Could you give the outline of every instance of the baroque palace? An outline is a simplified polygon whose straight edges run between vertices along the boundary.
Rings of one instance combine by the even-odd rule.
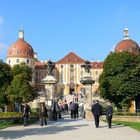
[[[63,96],[67,96],[74,93],[76,95],[75,98],[79,98],[80,97],[80,93],[83,92],[83,86],[80,82],[84,74],[84,68],[80,67],[85,63],[86,60],[85,60],[73,52],[69,52],[69,54],[68,54],[61,59],[56,62],[55,63],[55,70],[53,71],[53,75],[57,80],[57,82],[55,86],[56,88],[55,94],[59,95],[59,94],[63,92]],[[19,30],[19,36],[18,40],[9,47],[7,52],[6,63],[12,66],[19,63],[24,62],[28,64],[32,69],[33,71],[33,75],[32,82],[38,92],[41,93],[46,92],[45,89],[44,85],[42,83],[42,79],[44,79],[47,74],[47,61],[45,62],[39,61],[37,57],[37,53],[35,53],[31,45],[25,41],[24,36],[24,32],[21,28],[21,30]],[[128,31],[127,27],[124,30],[124,37],[116,46],[114,51],[117,52],[127,51],[135,54],[139,54],[140,52],[139,46],[136,42],[129,38]],[[99,75],[102,73],[103,69],[103,62],[90,62],[91,66],[90,74],[92,78],[95,82],[92,86],[92,90],[93,96],[100,99],[98,92],[99,81],[98,83]]]

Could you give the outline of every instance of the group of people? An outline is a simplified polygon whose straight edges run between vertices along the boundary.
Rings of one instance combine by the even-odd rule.
[[[91,110],[93,114],[96,128],[100,127],[99,126],[99,119],[103,112],[102,107],[99,103],[98,99],[97,101],[96,99],[96,103],[92,105],[92,109]],[[112,121],[113,109],[113,108],[110,102],[109,102],[107,107],[106,110],[106,119],[108,124],[108,128],[111,128]]]
[[[101,105],[100,105],[98,100],[95,101],[97,102],[93,104],[91,110],[93,114],[96,128],[100,127],[99,126],[99,122],[101,114],[102,116],[103,110]],[[39,111],[40,125],[42,125],[40,126],[47,125],[48,111],[48,110],[45,105],[46,104],[42,103],[40,105]],[[69,106],[71,119],[75,119],[79,117],[78,111],[79,107],[78,103],[74,102],[70,102]],[[106,118],[108,123],[108,127],[111,128],[112,120],[113,111],[113,107],[112,107],[111,103],[108,103],[108,105],[106,109]],[[30,115],[30,106],[26,103],[25,102],[23,109],[24,126],[28,126],[28,119]],[[62,108],[61,104],[58,102],[56,105],[55,109],[56,111],[56,115],[58,115],[59,118],[61,118],[61,114]],[[66,109],[67,113],[68,111],[68,105],[65,101],[65,104],[67,104]],[[54,111],[53,114],[55,114]],[[56,117],[58,116],[54,116]]]
[[[40,124],[41,126],[46,125],[47,125],[48,110],[47,109],[44,103],[41,103],[40,105],[39,112]],[[28,126],[29,121],[28,120],[31,113],[30,107],[26,102],[23,106],[23,112],[22,110],[23,114],[24,126]]]
[[[66,101],[62,104],[62,102],[56,102],[52,103],[51,111],[52,113],[52,118],[53,120],[57,120],[58,117],[60,119],[62,117],[61,114],[63,112],[68,113],[68,105]],[[46,103],[40,103],[40,105],[38,109],[39,117],[40,121],[40,125],[43,126],[43,125],[47,125],[47,121],[48,115],[48,113],[49,115],[48,110],[45,104]],[[22,113],[23,111],[23,114],[24,126],[28,126],[28,120],[31,113],[30,107],[26,102],[23,106]]]

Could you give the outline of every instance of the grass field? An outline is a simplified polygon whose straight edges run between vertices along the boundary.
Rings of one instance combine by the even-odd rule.
[[[23,121],[19,120],[17,120],[13,122],[12,121],[10,122],[0,122],[0,129],[3,129],[11,126],[22,125],[23,125]],[[29,120],[29,124],[32,124],[37,122],[39,120]]]
[[[16,125],[17,124],[15,124],[12,122],[1,122],[0,125],[0,129],[4,129],[4,128]]]
[[[137,130],[140,131],[140,122],[134,122],[120,121],[113,121],[113,124],[121,125],[128,126]]]

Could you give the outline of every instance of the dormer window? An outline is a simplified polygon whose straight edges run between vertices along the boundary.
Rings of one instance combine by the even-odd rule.
[[[17,54],[20,54],[20,51],[18,49]]]
[[[80,59],[76,58],[76,62],[80,61],[78,60]]]

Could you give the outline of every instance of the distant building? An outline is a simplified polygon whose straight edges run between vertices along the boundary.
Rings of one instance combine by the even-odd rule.
[[[62,90],[64,94],[64,96],[75,94],[78,99],[79,97],[81,92],[85,92],[83,90],[83,86],[80,82],[84,75],[84,68],[80,67],[87,61],[83,59],[73,52],[71,52],[65,56],[61,59],[56,62],[55,63],[55,69],[53,72],[54,77],[57,79],[56,89],[56,93],[54,94],[59,94]],[[24,39],[24,32],[21,28],[21,30],[19,30],[19,39],[9,47],[7,54],[6,61],[6,63],[12,66],[19,63],[24,62],[26,63],[32,68],[33,72],[33,83],[37,91],[40,93],[44,92],[45,88],[43,84],[42,85],[42,80],[47,74],[47,62],[48,61],[44,62],[37,60],[37,55],[34,51],[31,45],[27,43]],[[116,46],[114,51],[117,52],[121,52],[125,51],[138,55],[140,52],[139,46],[136,42],[129,38],[128,30],[126,27],[124,30],[124,36],[123,40],[119,42]],[[99,85],[99,77],[103,70],[103,62],[90,62],[90,63],[92,67],[90,71],[91,78],[96,81],[95,82],[92,87],[93,96],[99,95],[98,87]],[[136,103],[136,108],[138,107],[140,103]]]
[[[81,58],[73,52],[71,52],[55,63],[55,70],[53,75],[57,80],[58,81],[56,85],[56,94],[59,94],[63,89],[64,96],[66,96],[70,94],[72,95],[74,93],[78,95],[76,96],[80,96],[80,94],[81,90],[82,92],[83,86],[80,82],[83,77],[84,73],[84,68],[80,67],[85,63],[85,60]],[[44,86],[42,83],[42,79],[45,78],[45,77],[47,73],[46,68],[47,62],[35,62],[35,71],[34,69],[35,75],[35,81],[36,89],[39,91],[44,90]],[[90,71],[91,76],[95,82],[95,83],[92,88],[92,89],[93,94],[96,90],[97,93],[99,83],[98,80],[99,80],[99,76],[102,72],[103,68],[103,62],[91,62],[92,67]]]

